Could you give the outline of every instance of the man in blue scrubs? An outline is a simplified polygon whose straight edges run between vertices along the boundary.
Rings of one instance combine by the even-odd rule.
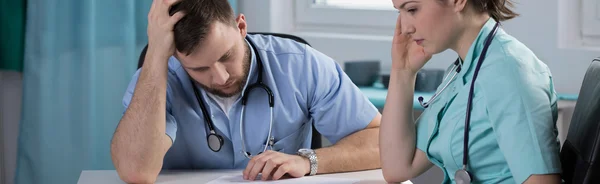
[[[378,142],[380,115],[378,111],[351,81],[334,60],[306,45],[287,39],[263,35],[247,35],[247,25],[244,15],[234,16],[232,9],[226,0],[155,0],[148,16],[148,28],[149,44],[143,67],[135,73],[123,100],[126,109],[113,137],[111,148],[113,162],[120,177],[127,183],[153,183],[161,169],[243,169],[243,178],[251,180],[262,174],[261,179],[279,179],[283,176],[299,177],[317,174],[380,168]],[[331,142],[332,146],[314,150],[310,149],[312,125]],[[273,110],[269,108],[269,95],[261,88],[256,88],[244,94],[260,81],[270,89],[273,96]],[[241,100],[246,96],[247,101],[244,107]],[[176,2],[180,6],[172,6]]]

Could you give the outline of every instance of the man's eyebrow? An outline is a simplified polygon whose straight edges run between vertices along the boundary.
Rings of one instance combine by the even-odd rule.
[[[230,57],[232,53],[234,48],[233,47],[229,49],[226,53],[222,55],[220,59],[217,61],[223,61],[227,59],[229,58],[227,57]]]
[[[231,48],[224,54],[220,57],[218,61],[223,61],[227,59],[231,56],[232,52],[234,51],[234,47]],[[207,66],[201,66],[197,67],[185,67],[191,70],[198,70],[210,68]]]
[[[418,1],[408,1],[400,5],[397,9],[404,9],[407,4],[413,2],[417,3],[416,2]]]
[[[188,67],[188,69],[193,70],[199,70],[209,68],[205,66],[201,66],[199,67]]]

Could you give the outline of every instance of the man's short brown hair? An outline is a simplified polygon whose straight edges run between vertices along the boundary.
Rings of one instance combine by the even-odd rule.
[[[233,10],[228,1],[226,0],[183,0],[172,7],[170,13],[172,15],[176,12],[183,11],[187,14],[174,26],[174,38],[175,46],[178,51],[188,55],[192,53],[204,40],[210,29],[212,24],[218,21],[219,22],[233,26],[236,26],[236,23]]]

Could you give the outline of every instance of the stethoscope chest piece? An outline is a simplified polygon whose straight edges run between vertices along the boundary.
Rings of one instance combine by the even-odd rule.
[[[207,136],[207,140],[209,148],[213,151],[216,152],[220,151],[223,145],[223,140],[221,136],[211,131],[211,133]]]
[[[455,176],[455,180],[457,184],[469,184],[471,183],[471,179],[470,175],[467,171],[463,169],[460,169],[456,171]]]

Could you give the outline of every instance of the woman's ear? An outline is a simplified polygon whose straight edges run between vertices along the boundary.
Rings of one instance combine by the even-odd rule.
[[[453,2],[454,10],[457,12],[463,12],[465,9],[467,5],[468,0],[450,0]]]

